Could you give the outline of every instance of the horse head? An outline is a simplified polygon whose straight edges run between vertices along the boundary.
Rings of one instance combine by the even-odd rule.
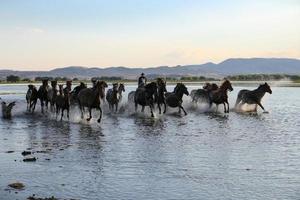
[[[270,93],[268,94],[272,94],[272,91],[269,85],[265,82],[264,84],[260,85],[261,89],[262,87],[264,91]]]
[[[63,84],[59,84],[58,87],[59,85],[59,92],[61,96],[64,92],[63,91]]]
[[[165,92],[167,92],[166,87],[166,81],[161,78],[157,78],[157,85],[159,90]]]
[[[46,88],[47,86],[48,88],[48,79],[44,79],[42,82],[42,86]]]
[[[105,96],[105,88],[108,87],[107,83],[104,81],[97,81],[95,87],[96,89],[99,93],[101,98],[103,99]]]
[[[227,79],[226,78],[222,84],[221,84],[220,88],[224,90],[234,91],[233,90],[233,88],[230,81]]]
[[[180,93],[184,94],[188,96],[189,94],[187,87],[182,83],[177,83],[176,87],[174,88],[176,88],[176,92],[174,93]]]
[[[51,82],[51,86],[52,88],[56,88],[57,84],[57,81],[56,80],[52,80]]]
[[[125,87],[123,83],[122,82],[119,86],[118,90],[121,94],[121,92],[125,92]]]

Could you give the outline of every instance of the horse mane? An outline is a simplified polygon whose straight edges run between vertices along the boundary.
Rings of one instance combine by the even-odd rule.
[[[222,89],[226,88],[230,83],[231,82],[227,79],[225,79],[222,83],[219,88]]]

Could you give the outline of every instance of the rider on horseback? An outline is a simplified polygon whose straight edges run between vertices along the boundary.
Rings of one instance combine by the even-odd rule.
[[[144,87],[146,85],[147,81],[147,79],[144,75],[144,73],[142,73],[140,77],[138,79],[138,88]]]

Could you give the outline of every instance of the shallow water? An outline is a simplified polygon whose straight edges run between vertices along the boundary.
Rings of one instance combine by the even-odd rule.
[[[34,115],[26,114],[25,94],[26,86],[15,85],[5,86],[0,84],[0,97],[8,101],[17,100],[17,105],[14,111],[12,120],[0,120],[0,199],[24,199],[33,194],[42,197],[54,196],[59,198],[92,199],[268,199],[300,199],[300,187],[300,88],[282,87],[273,87],[273,94],[264,96],[263,104],[269,113],[248,114],[236,113],[222,114],[223,106],[219,106],[220,113],[208,112],[204,105],[198,109],[190,103],[190,99],[185,96],[184,103],[188,116],[177,115],[177,109],[169,109],[166,115],[160,115],[156,112],[153,120],[147,109],[145,114],[133,112],[133,106],[126,105],[127,93],[135,88],[133,85],[126,87],[126,93],[123,99],[122,112],[117,114],[109,114],[105,104],[103,120],[99,125],[94,118],[90,123],[80,119],[76,108],[72,110],[70,120],[57,121],[54,116],[40,114],[39,104]],[[39,159],[35,162],[23,162],[21,152],[29,148],[36,153],[32,154]],[[8,190],[8,183],[19,181],[26,185],[23,191]],[[236,86],[233,92],[229,93],[231,107],[233,106],[237,93],[241,88]],[[202,86],[189,86],[189,91],[193,88]],[[167,88],[172,91],[173,85]],[[15,151],[7,154],[6,151]]]

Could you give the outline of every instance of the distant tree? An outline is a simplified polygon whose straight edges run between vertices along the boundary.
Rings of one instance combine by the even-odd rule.
[[[78,81],[80,79],[77,78],[73,78],[73,81]]]
[[[12,75],[10,75],[6,77],[6,81],[9,82],[16,82],[20,81],[20,77],[18,76]]]
[[[32,81],[28,78],[25,78],[21,80],[25,82],[29,82]]]

